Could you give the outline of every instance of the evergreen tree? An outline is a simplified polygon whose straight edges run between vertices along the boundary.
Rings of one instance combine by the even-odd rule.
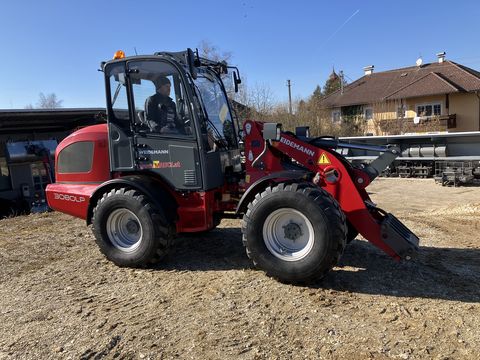
[[[314,91],[312,95],[312,98],[315,99],[321,99],[323,95],[322,92],[321,88],[318,84]]]
[[[327,96],[332,93],[336,91],[340,88],[342,84],[342,80],[340,76],[336,74],[335,70],[333,68],[333,70],[325,84],[323,90],[323,96]]]
[[[298,103],[297,113],[298,112],[305,112],[307,108],[307,104],[304,100],[300,100]]]

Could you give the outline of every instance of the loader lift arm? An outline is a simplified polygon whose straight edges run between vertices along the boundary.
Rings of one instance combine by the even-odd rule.
[[[367,172],[371,182],[380,175],[382,171],[396,159],[400,154],[400,148],[389,146],[378,146],[341,142],[335,139],[316,138],[312,140],[305,139],[306,141],[315,146],[322,148],[335,149],[335,148],[358,149],[381,153],[374,161],[369,164],[364,164],[363,170]]]
[[[265,169],[279,171],[284,169],[283,158],[291,158],[294,162],[315,175],[312,181],[315,185],[327,191],[339,204],[349,223],[370,242],[397,260],[409,258],[418,248],[418,238],[395,217],[375,206],[365,189],[399,154],[398,148],[392,147],[369,146],[358,144],[346,144],[330,138],[314,138],[302,137],[288,132],[278,131],[279,123],[245,123],[245,132],[251,134],[252,140],[246,142],[246,163],[247,173],[251,174],[253,180],[258,181],[262,178],[271,174]],[[353,166],[334,149],[341,148],[360,148],[381,153],[378,158],[370,164],[366,164],[359,168]],[[264,148],[257,146],[260,142],[264,143]]]

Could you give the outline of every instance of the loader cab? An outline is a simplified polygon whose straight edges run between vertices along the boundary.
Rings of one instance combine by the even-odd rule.
[[[194,70],[186,52],[179,53],[158,53],[152,56],[134,56],[111,61],[103,65],[106,80],[109,139],[110,169],[115,173],[149,173],[160,178],[175,190],[209,190],[222,186],[225,180],[225,171],[241,171],[238,131],[238,125],[232,116],[231,109],[221,77],[214,67],[198,62]]]

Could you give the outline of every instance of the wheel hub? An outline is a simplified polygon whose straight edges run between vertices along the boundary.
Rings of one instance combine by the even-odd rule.
[[[136,234],[139,230],[140,229],[139,225],[135,220],[131,219],[129,219],[126,225],[126,230],[131,234]]]
[[[131,211],[124,208],[120,208],[111,212],[107,220],[106,229],[110,242],[114,247],[123,252],[134,252],[139,246],[143,237],[143,231],[142,226],[137,216]]]
[[[295,242],[295,240],[299,238],[302,234],[301,228],[299,224],[292,222],[291,222],[284,226],[283,226],[285,238],[289,239]]]
[[[285,261],[297,261],[307,256],[313,248],[315,236],[313,226],[311,222],[307,216],[298,210],[291,208],[281,208],[274,211],[266,217],[263,225],[263,229],[262,233],[264,242],[268,250],[276,257]]]

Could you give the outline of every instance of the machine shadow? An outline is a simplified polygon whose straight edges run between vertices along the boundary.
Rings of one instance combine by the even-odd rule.
[[[337,267],[318,283],[309,285],[310,288],[326,289],[376,295],[403,297],[416,297],[468,302],[480,302],[480,249],[439,248],[435,247],[422,247],[414,260],[398,263],[366,241],[354,240],[346,249]],[[198,271],[210,271],[243,270],[252,268],[241,241],[241,228],[222,228],[200,235],[185,236],[176,240],[166,261],[158,265],[157,270]]]
[[[246,255],[242,242],[241,228],[222,228],[198,234],[185,235],[176,239],[173,243],[170,253],[163,263],[159,264],[159,269],[174,270],[203,271],[213,270],[216,271],[249,269],[252,267],[249,260]]]
[[[365,241],[354,240],[347,248],[338,266],[322,281],[314,286],[318,288],[327,288],[335,290],[388,296],[428,298],[467,302],[480,302],[480,249],[421,247],[415,258],[409,261],[399,262],[394,261],[371,244]]]

